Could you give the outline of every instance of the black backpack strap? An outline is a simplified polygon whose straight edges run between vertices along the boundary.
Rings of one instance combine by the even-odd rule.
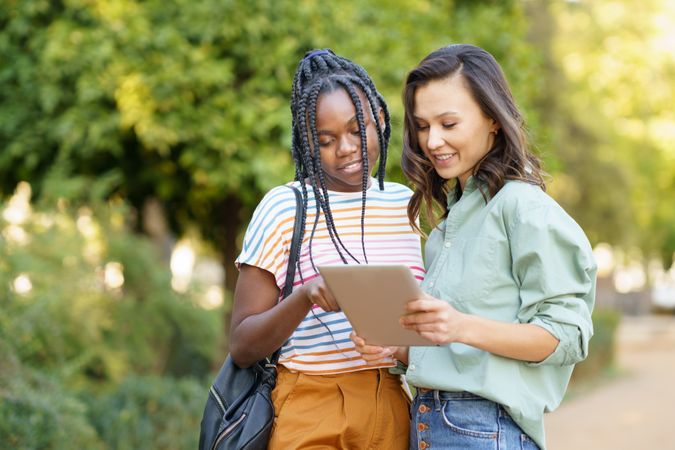
[[[298,260],[298,249],[301,243],[302,235],[301,237],[302,219],[302,210],[303,206],[301,193],[298,189],[291,185],[286,185],[288,188],[293,190],[296,200],[296,210],[294,226],[292,239],[289,254],[289,258],[286,277],[283,292],[282,298],[288,297],[292,292],[296,268]],[[276,365],[280,354],[280,348],[273,353],[270,359],[271,364]]]
[[[296,211],[293,234],[290,249],[286,278],[282,298],[286,298],[292,292],[295,273],[298,258],[298,254],[297,250],[301,242],[301,236],[300,236],[302,224],[302,197],[300,191],[292,185],[285,185],[289,188],[293,190],[296,198]]]

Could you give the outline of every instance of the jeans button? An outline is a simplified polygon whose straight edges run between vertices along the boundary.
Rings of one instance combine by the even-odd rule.
[[[423,404],[419,406],[418,411],[421,413],[425,413],[429,411],[429,408],[425,405]]]
[[[427,442],[421,440],[419,448],[422,450],[425,450],[431,447],[430,446]]]

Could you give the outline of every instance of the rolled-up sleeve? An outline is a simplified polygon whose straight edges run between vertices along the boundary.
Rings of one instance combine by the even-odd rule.
[[[559,342],[555,350],[545,360],[529,365],[571,365],[586,359],[590,339],[593,333],[591,314],[595,299],[596,266],[591,247],[583,231],[569,215],[555,203],[524,208],[510,226],[513,276],[519,284],[521,305],[518,315],[519,322],[535,324],[549,331]]]

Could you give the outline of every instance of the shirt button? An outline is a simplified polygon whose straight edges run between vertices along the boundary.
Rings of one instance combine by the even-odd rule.
[[[444,243],[444,247],[446,248],[450,248],[451,246],[451,242],[449,241],[445,241]]]
[[[429,281],[429,287],[433,287],[434,283],[432,280],[430,283]]]
[[[415,371],[416,370],[416,366],[413,364],[412,364],[407,368],[411,371]]]
[[[423,404],[419,406],[418,411],[421,413],[425,413],[430,410],[429,409],[426,405]]]

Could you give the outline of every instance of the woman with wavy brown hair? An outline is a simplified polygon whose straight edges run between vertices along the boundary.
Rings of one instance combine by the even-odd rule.
[[[417,388],[412,411],[410,448],[478,449],[497,448],[502,449],[545,448],[543,413],[555,409],[561,401],[575,363],[585,359],[592,334],[591,312],[594,302],[596,267],[589,242],[577,223],[546,193],[539,161],[529,149],[523,121],[499,64],[486,50],[470,45],[452,45],[433,52],[408,74],[404,91],[405,115],[403,170],[416,189],[408,206],[409,221],[414,225],[423,206],[433,227],[426,244],[424,294],[408,304],[408,313],[401,318],[401,324],[438,344],[434,347],[386,348],[367,345],[359,336],[352,336],[358,350],[371,364],[391,354],[407,365],[407,381]],[[440,208],[440,224],[433,214]]]

